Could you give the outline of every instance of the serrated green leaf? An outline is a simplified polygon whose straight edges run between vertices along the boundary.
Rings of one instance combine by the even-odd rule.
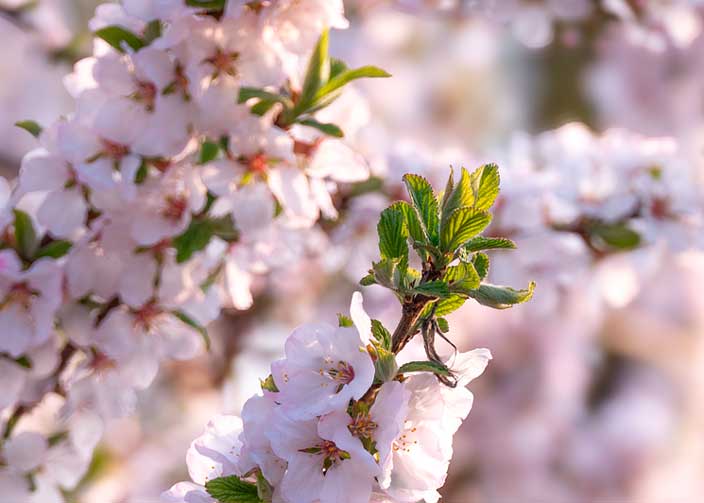
[[[445,316],[453,312],[463,306],[466,300],[464,297],[454,294],[446,298],[438,301],[435,306],[435,315],[440,317],[441,316]]]
[[[535,287],[535,283],[531,282],[528,289],[522,290],[516,290],[509,287],[492,285],[488,284],[483,284],[477,289],[468,293],[469,297],[474,299],[481,304],[490,307],[497,309],[505,309],[521,303],[527,302],[532,297]]]
[[[441,231],[441,247],[444,252],[454,252],[461,246],[469,240],[484,230],[491,223],[491,214],[485,211],[476,211],[470,207],[464,206],[454,210],[443,224]]]
[[[256,485],[242,480],[238,476],[232,476],[222,477],[207,481],[205,485],[205,488],[209,495],[218,501],[218,503],[261,503],[262,501],[259,497]]]
[[[408,233],[407,231],[404,212],[398,204],[394,204],[382,212],[377,227],[381,257],[393,259],[400,259],[408,256],[408,248],[407,241]]]
[[[349,317],[341,313],[337,313],[338,321],[338,326],[341,327],[354,327],[354,323],[352,319]]]
[[[449,267],[443,279],[448,282],[450,291],[454,293],[461,293],[478,288],[481,280],[480,275],[473,265],[474,264],[460,262],[457,266]]]
[[[641,236],[635,231],[631,229],[625,224],[618,223],[614,224],[608,224],[600,223],[589,228],[590,235],[605,244],[609,247],[625,251],[637,248],[641,243]]]
[[[14,216],[14,232],[19,254],[26,260],[32,260],[37,250],[39,244],[31,217],[23,211],[17,209],[13,210]]]
[[[15,123],[15,126],[25,130],[26,131],[36,138],[40,136],[43,130],[43,129],[36,121],[28,120],[20,121]]]
[[[403,179],[412,202],[413,206],[417,212],[422,230],[425,238],[419,241],[438,246],[439,211],[438,203],[432,187],[426,179],[418,175],[406,174]]]
[[[379,320],[372,319],[372,335],[374,338],[382,348],[389,350],[391,349],[392,339],[392,335],[383,325]]]
[[[341,88],[354,80],[365,78],[387,78],[392,76],[389,73],[377,67],[371,66],[365,66],[351,70],[345,70],[330,78],[328,82],[320,88],[316,94],[316,99],[320,99],[333,92]]]
[[[397,285],[395,283],[396,270],[397,266],[396,262],[391,259],[383,258],[379,261],[372,264],[372,269],[374,274],[374,278],[376,283],[390,289],[396,289]]]
[[[442,214],[441,225],[443,225],[452,213],[457,209],[464,206],[471,207],[474,200],[470,174],[463,166],[460,173],[460,178],[456,184],[452,183],[452,187],[450,191],[446,190],[443,196],[443,205],[441,209]]]
[[[448,284],[440,280],[419,284],[412,289],[413,293],[420,294],[428,297],[439,298],[444,298],[450,296],[450,290]]]
[[[494,203],[499,193],[500,180],[499,175],[498,166],[494,164],[487,164],[474,171],[471,175],[471,182],[474,200],[472,206],[477,210],[488,210]]]
[[[516,247],[515,243],[509,239],[503,238],[494,238],[481,236],[477,236],[466,243],[464,246],[465,251],[470,253],[483,250],[498,249],[515,249]]]
[[[487,275],[489,270],[490,262],[489,258],[486,254],[482,253],[476,253],[472,259],[472,263],[479,276],[483,280]]]
[[[317,43],[309,61],[302,89],[298,101],[294,110],[297,115],[306,110],[314,103],[314,99],[320,87],[328,81],[330,73],[330,62],[328,53],[329,43],[329,30],[325,29],[322,33]]]
[[[395,204],[403,211],[405,219],[407,230],[414,244],[414,248],[418,253],[422,261],[427,261],[428,250],[427,246],[431,246],[427,242],[427,238],[422,227],[418,213],[413,206],[403,201]]]
[[[94,34],[95,36],[103,40],[120,52],[125,52],[125,45],[130,47],[133,51],[138,51],[146,45],[144,41],[140,37],[123,27],[115,25],[111,25],[98,30]]]
[[[182,310],[176,310],[171,313],[182,322],[190,327],[194,329],[200,334],[203,339],[206,348],[209,352],[211,344],[207,329],[200,324]]]
[[[400,367],[399,372],[401,374],[419,372],[431,372],[439,375],[446,376],[450,376],[450,371],[444,364],[436,362],[426,361],[415,361],[404,364]]]
[[[60,258],[64,256],[68,253],[71,248],[73,244],[69,241],[63,240],[56,240],[40,248],[36,253],[35,258],[38,259],[44,257],[48,257],[56,259]]]
[[[334,124],[328,123],[322,123],[314,119],[308,118],[310,119],[303,119],[298,121],[298,123],[306,126],[314,128],[318,130],[331,137],[340,138],[344,137],[344,133],[340,127]]]
[[[449,331],[449,322],[444,318],[438,318],[436,319],[439,329],[440,327],[441,332],[446,333]]]

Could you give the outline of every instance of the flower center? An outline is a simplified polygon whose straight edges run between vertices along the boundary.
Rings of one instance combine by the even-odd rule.
[[[102,138],[103,154],[110,158],[118,161],[125,157],[125,156],[129,154],[129,149],[127,146],[114,142]]]
[[[327,372],[328,376],[334,381],[340,384],[340,388],[345,385],[353,381],[355,374],[353,367],[348,363],[343,361],[339,361],[335,367],[328,367]]]
[[[237,73],[235,62],[239,58],[239,53],[236,52],[228,53],[219,48],[218,48],[214,55],[204,61],[213,65],[216,70],[216,76],[223,73],[234,77]]]
[[[155,319],[159,317],[164,311],[154,302],[150,302],[134,313],[135,319],[134,323],[136,327],[139,327],[146,331],[150,330],[153,324]]]
[[[187,209],[188,205],[186,197],[182,195],[167,195],[164,200],[164,206],[161,213],[164,218],[177,222],[181,220]]]
[[[268,159],[264,153],[258,153],[247,160],[247,167],[249,171],[254,173],[261,174],[265,173],[267,169],[268,165]]]
[[[150,111],[154,110],[155,101],[157,93],[157,88],[153,83],[149,82],[139,81],[137,84],[137,90],[135,94],[135,98],[139,101],[145,104],[146,109]]]
[[[24,311],[29,311],[32,303],[32,298],[37,296],[38,292],[30,288],[28,284],[24,282],[13,284],[6,297],[2,303],[0,303],[0,309],[6,307],[11,304],[19,305]]]
[[[317,455],[323,455],[322,473],[326,474],[329,469],[338,463],[346,459],[350,459],[350,453],[338,448],[334,442],[327,440],[322,440],[320,443],[312,447],[300,450],[300,452]]]
[[[349,424],[348,428],[352,435],[357,437],[372,438],[374,433],[379,426],[372,420],[369,413],[363,413],[354,417],[352,423]]]

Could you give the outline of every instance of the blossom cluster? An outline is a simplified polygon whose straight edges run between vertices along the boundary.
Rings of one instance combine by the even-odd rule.
[[[64,83],[75,100],[75,112],[44,129],[30,120],[17,124],[38,137],[41,146],[25,155],[15,187],[0,179],[0,408],[3,413],[2,480],[26,501],[44,501],[43,488],[53,493],[74,487],[87,467],[106,420],[132,411],[136,390],[150,386],[162,361],[191,359],[209,345],[205,327],[227,306],[250,308],[254,277],[286,263],[306,248],[306,237],[318,219],[338,216],[332,198],[338,184],[362,181],[369,177],[366,163],[348,144],[334,103],[347,83],[357,78],[389,76],[377,67],[351,68],[328,55],[328,28],[347,27],[341,1],[316,0],[271,2],[127,1],[99,6],[91,24],[95,37],[93,56],[79,61]],[[54,396],[61,402],[59,423],[41,429],[22,419]],[[58,457],[60,468],[53,469],[50,460]]]
[[[271,364],[271,376],[263,385],[263,394],[255,395],[245,403],[241,416],[217,416],[209,423],[204,434],[192,443],[186,458],[192,482],[180,482],[162,495],[162,501],[170,503],[236,501],[235,495],[250,492],[257,501],[343,503],[438,501],[437,489],[443,485],[452,453],[452,437],[471,409],[473,395],[464,387],[483,372],[492,355],[485,348],[455,355],[451,363],[459,382],[455,389],[443,385],[430,372],[392,374],[385,383],[375,379],[375,361],[379,361],[373,349],[372,322],[363,310],[361,294],[355,293],[350,310],[354,325],[336,327],[323,323],[302,325],[286,339],[284,358]]]

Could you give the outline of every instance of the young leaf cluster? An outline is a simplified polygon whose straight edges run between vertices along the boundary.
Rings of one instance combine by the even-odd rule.
[[[257,115],[263,115],[270,111],[278,103],[282,108],[275,123],[285,130],[295,123],[314,128],[331,137],[343,137],[344,133],[338,125],[320,122],[313,117],[316,112],[328,106],[340,96],[342,88],[354,80],[365,78],[376,78],[391,77],[388,73],[381,69],[373,66],[365,66],[350,70],[345,63],[329,56],[329,31],[325,30],[321,35],[309,60],[303,84],[300,90],[285,89],[278,93],[255,87],[240,87],[239,103],[251,103],[251,112]]]

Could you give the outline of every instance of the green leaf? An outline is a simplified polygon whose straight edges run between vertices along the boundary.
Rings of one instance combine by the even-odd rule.
[[[236,476],[227,476],[214,479],[206,482],[205,488],[209,495],[215,499],[220,503],[258,503],[262,502],[258,495],[257,485],[245,481]]]
[[[391,349],[392,339],[392,335],[383,325],[379,320],[372,319],[372,335],[382,348],[389,350]]]
[[[39,244],[31,217],[26,213],[20,210],[17,209],[13,210],[15,218],[14,227],[16,241],[19,253],[24,259],[29,260],[33,259]]]
[[[255,115],[262,116],[266,114],[276,103],[276,101],[270,100],[261,100],[255,104],[250,108],[250,112]]]
[[[245,86],[240,88],[238,98],[238,103],[243,103],[253,98],[258,98],[258,99],[276,102],[280,102],[286,104],[290,104],[288,98],[272,92],[259,88]]]
[[[477,236],[466,243],[464,246],[465,251],[470,253],[483,250],[496,249],[515,249],[516,247],[514,242],[505,238],[496,238]]]
[[[349,317],[341,313],[337,313],[338,321],[338,326],[341,327],[354,327],[354,325],[353,320]]]
[[[120,52],[125,52],[125,45],[129,46],[132,50],[137,51],[146,46],[146,44],[142,39],[130,31],[120,26],[114,25],[97,30],[94,34],[97,37],[102,39]]]
[[[36,138],[40,136],[43,130],[43,128],[35,121],[29,120],[25,120],[14,123],[16,124],[14,125],[28,132]]]
[[[499,193],[500,178],[497,165],[493,164],[487,164],[474,171],[471,175],[471,182],[474,202],[472,206],[477,210],[488,210],[494,203]]]
[[[403,178],[405,184],[413,205],[418,214],[422,230],[425,237],[423,241],[433,245],[438,245],[439,212],[438,203],[430,183],[424,178],[418,175],[406,174]]]
[[[228,242],[236,242],[239,238],[239,232],[236,228],[231,214],[229,214],[221,217],[209,220],[214,235]]]
[[[153,41],[162,36],[162,24],[160,20],[156,19],[148,23],[144,31],[143,37],[144,41],[147,45],[151,44]]]
[[[332,80],[342,73],[348,69],[347,64],[343,61],[337,58],[331,57],[330,60],[330,80]]]
[[[489,270],[490,262],[489,258],[486,254],[482,253],[476,253],[472,259],[472,263],[479,276],[483,280],[487,275]]]
[[[298,123],[307,126],[312,127],[320,131],[329,136],[333,137],[340,138],[344,137],[344,133],[340,127],[334,124],[328,123],[321,123],[314,119],[307,119],[299,120]]]
[[[420,221],[420,217],[414,207],[404,201],[396,203],[401,211],[403,211],[405,218],[407,230],[414,244],[414,247],[423,261],[427,260],[427,246],[429,246],[426,236]],[[420,243],[420,245],[416,245],[415,243]]]
[[[443,364],[438,362],[424,361],[415,361],[404,364],[399,368],[399,374],[419,372],[431,372],[439,375],[446,376],[450,376],[450,370]]]
[[[450,291],[456,293],[464,293],[468,290],[472,290],[478,288],[481,280],[480,275],[472,264],[461,262],[460,264],[448,268],[443,279],[450,284]]]
[[[146,179],[149,173],[149,169],[146,163],[143,161],[135,174],[134,183],[139,185],[143,183]]]
[[[376,281],[375,276],[372,271],[372,273],[368,274],[362,278],[359,282],[361,286],[370,286],[376,284]]]
[[[266,379],[262,380],[260,378],[260,385],[262,390],[273,392],[279,392],[279,390],[275,383],[273,376],[270,374]]]
[[[273,488],[262,474],[261,470],[257,470],[257,480],[256,484],[258,497],[265,502],[272,502],[274,489]]]
[[[449,324],[446,318],[438,318],[436,319],[439,329],[440,327],[441,332],[446,333],[449,331]]]
[[[210,351],[211,344],[207,329],[200,324],[187,314],[184,311],[176,310],[171,313],[182,322],[187,325],[196,330],[200,334],[204,341],[206,348],[206,350]]]
[[[444,298],[450,296],[450,290],[447,284],[443,281],[438,280],[425,283],[422,283],[414,287],[412,291],[417,294],[420,294],[429,297],[440,298]]]
[[[325,29],[322,33],[317,43],[309,61],[302,89],[295,110],[299,114],[307,109],[314,103],[314,99],[320,87],[326,83],[329,78],[330,72],[330,62],[328,54],[329,42],[329,30]]]
[[[225,7],[226,0],[186,0],[186,5],[191,7],[195,7],[207,10],[223,10]]]
[[[341,88],[354,80],[365,78],[387,78],[392,76],[389,73],[377,67],[371,66],[365,66],[351,70],[345,70],[337,74],[333,77],[324,85],[320,88],[316,94],[316,99],[319,99]]]
[[[435,315],[439,317],[448,315],[463,306],[466,300],[466,299],[459,295],[454,294],[444,299],[439,300],[436,304],[435,311]]]
[[[481,304],[490,307],[497,309],[505,309],[527,301],[532,297],[535,287],[535,283],[531,282],[528,289],[522,290],[516,290],[509,287],[486,284],[482,284],[479,288],[468,293],[469,297],[474,299]]]
[[[395,354],[390,351],[385,349],[377,348],[376,351],[376,358],[374,362],[375,372],[374,380],[381,383],[392,381],[397,376],[399,369],[398,365],[396,361]]]
[[[616,249],[625,251],[637,248],[641,243],[641,236],[635,231],[631,229],[626,225],[621,223],[607,224],[600,223],[593,226],[589,229],[591,235],[608,246]]]
[[[193,254],[203,249],[208,245],[214,234],[212,227],[207,220],[193,220],[185,232],[173,239],[173,244],[177,252],[176,258],[178,263],[183,263],[189,260]]]
[[[219,153],[220,149],[218,143],[208,140],[207,140],[202,143],[198,159],[198,164],[203,165],[215,160]]]
[[[407,239],[408,235],[405,223],[405,216],[403,211],[398,204],[394,204],[382,212],[377,227],[381,257],[395,259],[400,259],[408,256],[408,250]]]
[[[443,224],[441,231],[441,247],[444,252],[454,252],[467,241],[481,232],[488,226],[491,221],[491,214],[485,211],[476,211],[470,207],[464,206],[454,210]]]
[[[40,248],[37,252],[35,256],[36,260],[43,257],[48,257],[56,259],[60,258],[64,256],[68,253],[71,248],[73,244],[69,241],[63,240],[56,240]]]

